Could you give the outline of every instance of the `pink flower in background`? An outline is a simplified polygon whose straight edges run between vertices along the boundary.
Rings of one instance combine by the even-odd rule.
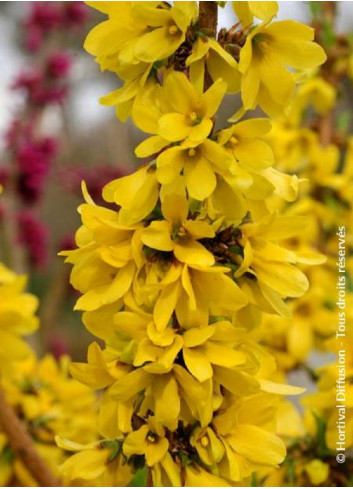
[[[78,1],[72,2],[63,2],[64,10],[63,14],[64,16],[64,23],[69,27],[75,28],[79,27],[88,20],[89,16],[89,11],[84,2]]]
[[[23,201],[30,204],[36,202],[41,196],[44,189],[46,178],[49,172],[53,157],[55,156],[57,149],[57,141],[53,138],[46,137],[38,141],[27,141],[21,144],[15,153],[16,162],[18,167],[17,186],[17,190]]]
[[[28,210],[23,210],[17,214],[18,230],[18,241],[26,250],[31,264],[36,268],[41,268],[45,266],[47,262],[48,254],[47,250],[48,244],[48,228],[36,217],[34,213]]]
[[[17,78],[12,86],[13,89],[21,89],[25,91],[29,104],[36,106],[44,106],[48,104],[62,103],[68,94],[67,79],[71,66],[71,59],[66,52],[57,52],[49,55],[42,72],[38,68],[34,68],[22,72]]]
[[[82,166],[71,167],[63,169],[60,173],[60,178],[64,186],[71,192],[81,197],[82,194],[81,189],[82,180],[86,182],[88,190],[92,198],[97,202],[101,202],[102,198],[102,188],[109,182],[123,176],[128,172],[121,168],[117,168],[106,164],[102,164],[89,168]]]
[[[25,43],[27,49],[32,52],[38,50],[41,46],[43,38],[48,32],[58,27],[62,21],[62,14],[60,6],[60,2],[32,2],[30,8],[31,8],[29,16],[25,23],[25,27],[27,32],[27,37]]]
[[[49,77],[56,78],[65,78],[69,74],[71,66],[71,58],[69,54],[63,51],[59,51],[51,54],[49,56],[46,63],[46,71]]]
[[[60,28],[65,29],[75,29],[79,27],[87,20],[89,15],[88,10],[84,3],[80,2],[31,2],[30,9],[30,13],[28,18],[24,25],[26,30],[25,46],[28,51],[35,52],[40,49],[45,38],[50,32]]]

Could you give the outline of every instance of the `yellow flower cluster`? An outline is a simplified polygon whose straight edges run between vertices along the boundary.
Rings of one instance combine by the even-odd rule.
[[[55,444],[55,436],[59,435],[84,443],[94,440],[96,436],[96,419],[95,398],[90,389],[69,377],[68,371],[69,359],[62,357],[59,363],[51,356],[47,355],[39,362],[32,353],[27,359],[17,362],[15,368],[8,368],[2,379],[1,386],[5,394],[7,402],[14,410],[18,417],[25,421],[28,430],[34,441],[36,448],[54,474],[58,475],[58,469],[67,457],[66,453]],[[37,482],[33,478],[25,465],[13,452],[6,436],[0,430],[0,485],[4,487],[11,485],[19,485],[29,487],[37,487]]]
[[[38,319],[35,315],[38,305],[38,301],[36,297],[25,292],[26,280],[26,276],[19,276],[0,263],[0,372],[10,362],[23,359],[30,354],[30,349],[26,342],[20,337],[31,334],[37,330],[39,324]]]
[[[282,210],[289,216],[304,214],[309,217],[309,226],[299,235],[286,243],[306,254],[319,250],[327,256],[327,262],[317,267],[305,270],[311,285],[307,294],[289,305],[292,316],[291,320],[279,317],[267,316],[261,326],[262,341],[274,356],[279,369],[275,377],[284,381],[289,371],[297,369],[307,371],[315,383],[316,391],[302,398],[305,411],[303,417],[287,405],[281,404],[277,429],[287,442],[288,452],[285,464],[267,477],[265,485],[281,487],[285,485],[306,486],[345,486],[351,485],[352,461],[348,454],[345,464],[338,464],[336,458],[339,445],[349,450],[353,447],[353,391],[352,374],[353,360],[352,351],[353,311],[352,264],[353,248],[352,235],[349,225],[352,221],[353,154],[352,139],[347,113],[335,110],[338,98],[343,96],[351,75],[347,61],[347,50],[340,48],[347,42],[343,35],[333,39],[332,51],[329,69],[308,73],[304,82],[300,87],[286,115],[273,123],[273,128],[267,139],[274,151],[278,168],[285,172],[295,172],[302,181],[297,203]],[[334,354],[336,361],[313,371],[309,366],[317,352]],[[340,297],[345,297],[345,308],[340,301]],[[344,364],[339,362],[344,351]]]
[[[208,29],[198,23],[197,2],[178,1],[172,6],[166,2],[142,2],[138,1],[114,2],[85,2],[107,15],[108,19],[93,28],[86,39],[85,48],[94,56],[102,69],[111,71],[124,81],[124,86],[103,98],[102,103],[117,106],[117,116],[123,121],[135,113],[135,108],[145,96],[146,91],[159,85],[161,72],[170,70],[187,71],[196,90],[203,94],[205,69],[214,82],[221,78],[226,82],[226,93],[241,93],[244,111],[254,109],[258,104],[268,115],[277,116],[282,113],[293,96],[296,77],[291,69],[304,70],[323,64],[326,57],[321,47],[313,42],[314,29],[294,21],[272,21],[278,10],[277,2],[232,2],[235,12],[243,26],[238,23],[229,31],[221,30],[218,43],[211,37]],[[254,16],[264,21],[260,25],[252,26]]]
[[[123,121],[131,114],[135,125],[150,136],[136,148],[136,156],[150,160],[133,174],[111,182],[103,190],[103,198],[111,207],[97,206],[82,186],[86,202],[78,208],[83,223],[76,235],[77,250],[61,252],[73,266],[70,283],[82,294],[76,305],[87,329],[104,343],[104,349],[95,342],[89,346],[87,363],[73,363],[71,370],[75,378],[94,389],[103,389],[98,428],[103,438],[98,443],[82,446],[58,439],[59,445],[77,453],[62,465],[63,474],[74,483],[83,478],[92,484],[126,486],[141,467],[147,466],[147,486],[229,486],[248,483],[257,473],[280,464],[285,456],[285,443],[275,434],[276,414],[281,394],[296,394],[302,390],[270,381],[277,369],[273,358],[258,342],[262,312],[287,318],[291,315],[285,299],[301,297],[308,289],[308,280],[297,264],[311,265],[324,262],[324,256],[283,244],[295,239],[304,226],[301,216],[278,213],[285,202],[294,202],[298,192],[298,178],[274,169],[275,156],[265,140],[272,126],[265,118],[237,121],[218,130],[215,117],[226,94],[241,91],[244,112],[259,105],[270,114],[283,112],[294,92],[295,75],[285,67],[304,69],[314,67],[326,60],[322,48],[312,42],[314,30],[294,22],[271,22],[278,8],[274,2],[233,2],[244,27],[221,31],[217,42],[209,26],[204,25],[194,2],[100,2],[87,2],[109,16],[89,33],[85,46],[102,68],[115,72],[126,83],[103,101],[117,106],[117,114]],[[259,26],[249,29],[254,15],[265,22]]]
[[[19,276],[0,263],[0,387],[6,401],[25,425],[34,442],[36,449],[53,473],[58,474],[58,468],[67,457],[67,453],[56,445],[54,437],[58,435],[85,443],[96,439],[96,398],[89,389],[70,377],[68,372],[69,358],[62,358],[59,363],[49,354],[39,361],[31,347],[22,337],[33,333],[39,328],[39,320],[36,314],[38,299],[32,294],[25,292],[27,280],[25,276]],[[11,442],[0,427],[0,487],[15,486],[37,487],[38,483],[33,478],[29,469],[13,450]]]
[[[262,326],[265,343],[275,355],[278,365],[285,371],[296,367],[306,360],[310,352],[315,348],[324,351],[330,349],[328,341],[337,331],[337,265],[339,233],[346,243],[346,264],[347,278],[344,285],[347,305],[351,304],[353,291],[349,285],[349,278],[352,274],[352,238],[349,230],[340,232],[341,227],[352,221],[353,203],[352,199],[353,177],[353,147],[351,137],[337,131],[326,145],[322,143],[321,129],[317,124],[310,127],[306,115],[314,110],[314,114],[324,118],[332,111],[336,98],[336,92],[332,85],[316,74],[305,81],[298,91],[290,110],[286,117],[275,122],[268,138],[281,171],[295,172],[302,181],[298,201],[283,212],[287,215],[307,215],[308,225],[288,246],[294,246],[307,256],[318,250],[328,258],[324,265],[306,270],[311,284],[310,290],[305,296],[290,304],[293,320],[287,321],[280,318],[267,317]],[[352,328],[353,312],[348,306],[346,316],[346,329]]]

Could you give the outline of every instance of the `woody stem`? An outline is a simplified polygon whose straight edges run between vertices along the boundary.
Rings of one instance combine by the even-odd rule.
[[[23,463],[26,468],[41,487],[57,487],[61,485],[59,480],[56,479],[49,469],[47,465],[38,452],[31,437],[28,432],[25,426],[16,415],[14,411],[7,401],[1,386],[0,389],[0,425],[1,429],[8,439],[10,447],[14,453]]]
[[[218,5],[216,1],[199,1],[199,16],[198,25],[200,30],[204,30],[210,38],[211,37],[215,38],[217,33],[218,9]],[[204,90],[210,87],[212,83],[212,79],[206,69],[205,73]]]

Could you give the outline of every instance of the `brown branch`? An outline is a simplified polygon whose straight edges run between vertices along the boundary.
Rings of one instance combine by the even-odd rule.
[[[322,147],[325,147],[329,145],[332,141],[334,129],[334,114],[333,109],[326,114],[322,116],[321,115],[319,126],[319,136],[320,142]]]
[[[199,29],[204,31],[207,36],[215,38],[217,33],[218,11],[218,5],[216,1],[199,1],[199,16],[198,25]],[[210,87],[212,83],[212,80],[206,68],[205,72],[204,89],[205,90]]]
[[[217,22],[218,6],[217,2],[213,1],[199,1],[199,28],[206,30],[208,35],[214,37],[216,36],[217,28]]]
[[[19,420],[11,406],[7,402],[2,388],[0,386],[0,426],[2,430],[8,438],[10,447],[13,451],[21,460],[26,468],[38,483],[40,487],[56,487],[61,485],[59,480],[54,477],[47,465],[38,452],[24,424]]]

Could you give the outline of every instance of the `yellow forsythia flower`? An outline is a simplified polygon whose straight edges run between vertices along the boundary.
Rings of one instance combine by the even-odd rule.
[[[257,104],[268,114],[275,117],[281,114],[292,98],[295,86],[295,79],[292,73],[287,70],[286,66],[302,70],[313,68],[325,62],[326,56],[322,48],[313,42],[314,32],[312,28],[293,21],[282,21],[271,23],[267,21],[254,28],[247,38],[246,42],[240,53],[239,69],[242,74],[241,85],[242,98],[245,109],[254,109]]]
[[[29,347],[21,338],[21,336],[28,335],[35,332],[38,328],[39,322],[35,314],[38,306],[38,301],[36,297],[24,291],[26,284],[26,277],[17,275],[9,270],[4,265],[0,264],[0,367],[6,367],[9,361],[20,360],[29,355],[31,351]]]

